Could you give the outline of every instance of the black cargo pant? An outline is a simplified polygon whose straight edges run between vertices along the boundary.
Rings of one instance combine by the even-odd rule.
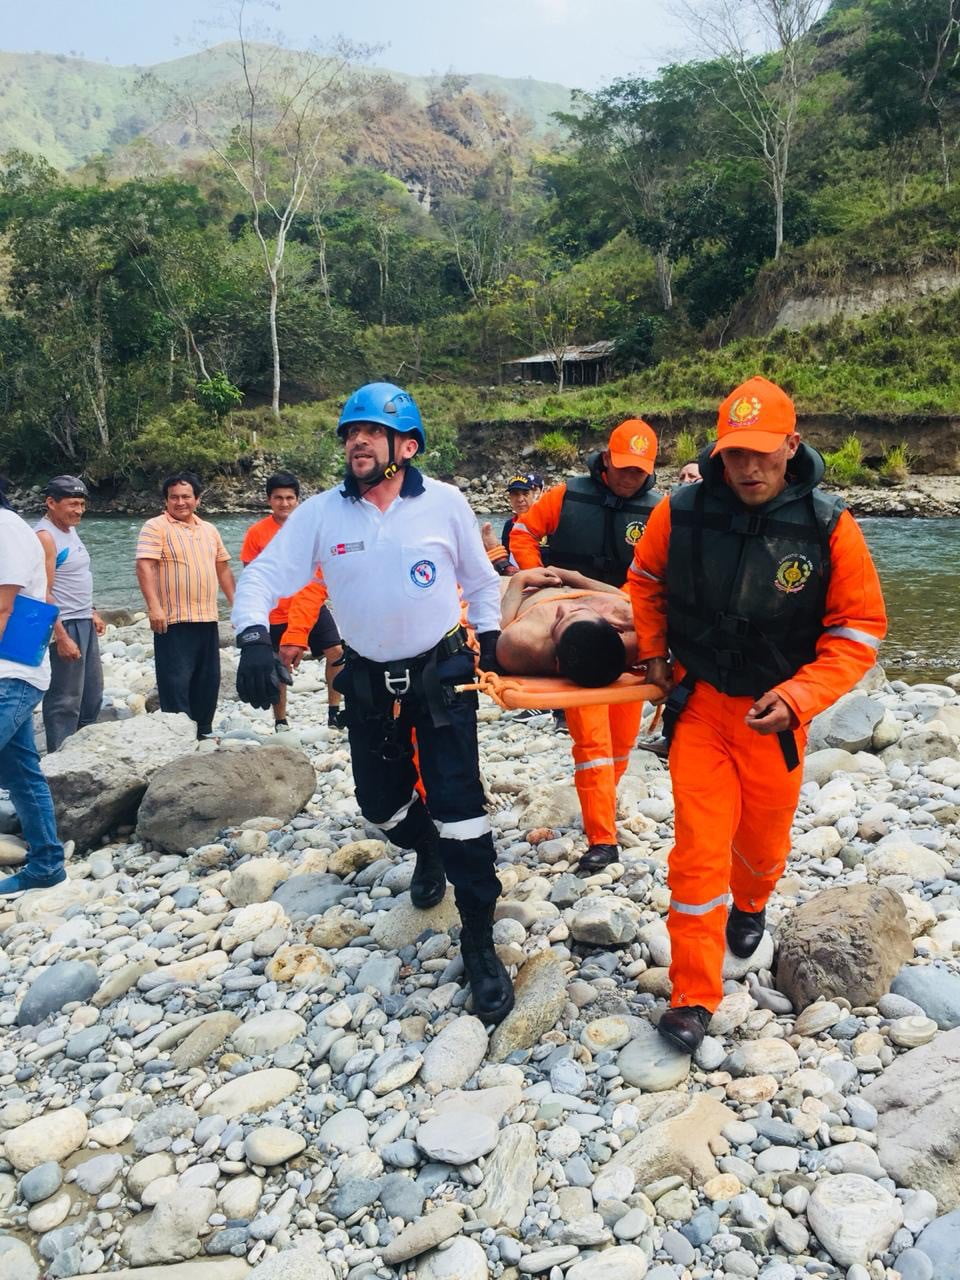
[[[217,622],[190,622],[170,624],[165,633],[154,633],[155,666],[160,707],[164,712],[183,712],[196,722],[198,736],[210,733],[219,695],[220,675],[219,631]]]
[[[352,767],[358,804],[365,819],[382,830],[386,838],[404,849],[426,849],[439,837],[439,851],[447,878],[453,884],[459,907],[489,905],[497,899],[502,888],[495,872],[495,851],[480,778],[477,739],[476,694],[453,695],[444,700],[445,726],[435,724],[419,672],[413,673],[412,689],[401,698],[399,717],[393,719],[394,698],[384,684],[382,667],[349,653],[346,665],[335,681],[335,687],[344,694]],[[462,652],[439,660],[436,671],[443,685],[471,682],[475,673],[472,653]],[[418,766],[426,797],[426,806],[417,791]],[[363,681],[357,682],[358,663],[367,666]],[[363,696],[370,690],[372,703]]]

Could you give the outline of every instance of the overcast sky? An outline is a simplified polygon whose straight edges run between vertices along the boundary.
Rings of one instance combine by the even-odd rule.
[[[257,21],[283,33],[288,44],[301,47],[340,34],[353,41],[383,46],[372,62],[407,73],[484,72],[513,77],[526,76],[590,90],[622,74],[650,74],[689,47],[690,38],[661,0],[455,0],[280,0],[271,10],[263,4],[249,10]],[[177,57],[227,36],[224,28],[210,25],[224,9],[215,0],[0,0],[4,13],[0,31],[0,49],[79,54],[93,60],[145,65]]]

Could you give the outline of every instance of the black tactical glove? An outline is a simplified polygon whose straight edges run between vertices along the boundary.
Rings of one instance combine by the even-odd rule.
[[[498,629],[477,634],[480,648],[479,665],[481,670],[495,674],[502,674],[496,655],[497,643],[501,633]]]
[[[281,683],[292,684],[292,677],[289,671],[274,653],[268,629],[262,626],[253,625],[246,628],[237,636],[237,644],[240,649],[240,657],[236,681],[237,692],[240,699],[255,707],[265,710],[276,704],[279,699]]]

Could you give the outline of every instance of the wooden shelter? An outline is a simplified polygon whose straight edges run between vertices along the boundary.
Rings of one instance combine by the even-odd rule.
[[[544,351],[504,362],[504,368],[523,381],[537,381],[550,384],[561,381],[564,386],[597,385],[609,377],[612,369],[612,360],[615,344],[612,340],[602,340],[586,345],[565,345],[561,352]],[[562,360],[562,381],[558,376],[558,354]]]

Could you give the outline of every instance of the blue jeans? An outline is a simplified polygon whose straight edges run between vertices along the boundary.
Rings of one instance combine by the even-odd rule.
[[[0,681],[0,786],[8,791],[21,825],[23,837],[28,847],[27,862],[21,877],[41,884],[60,875],[64,864],[64,849],[58,838],[52,796],[41,767],[33,731],[33,710],[42,697],[40,690],[20,679],[3,677]]]

